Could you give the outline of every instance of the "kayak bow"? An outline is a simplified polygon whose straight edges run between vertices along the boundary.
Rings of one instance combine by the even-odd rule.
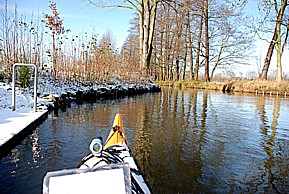
[[[112,146],[119,145],[117,144],[127,145],[127,141],[125,135],[123,125],[122,118],[121,114],[116,114],[112,128],[108,136],[103,148],[104,150]]]
[[[89,146],[91,153],[84,157],[81,162],[77,167],[77,169],[65,170],[53,172],[48,172],[44,179],[43,186],[43,193],[68,193],[68,191],[76,194],[80,185],[86,184],[86,188],[93,187],[87,192],[121,193],[129,193],[146,194],[151,192],[128,146],[122,121],[122,117],[121,114],[116,114],[112,128],[104,145],[101,137],[94,138]],[[71,180],[81,183],[82,184],[73,184]],[[113,180],[113,189],[110,185],[112,182],[109,180]],[[90,184],[86,183],[88,182],[93,182]],[[56,190],[59,192],[51,192]]]

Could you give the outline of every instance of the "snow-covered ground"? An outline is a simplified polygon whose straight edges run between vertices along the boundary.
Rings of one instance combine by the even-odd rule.
[[[38,112],[33,112],[33,99],[31,95],[27,92],[19,90],[20,89],[16,90],[16,111],[12,111],[12,88],[11,84],[0,83],[0,146],[4,144],[12,138],[12,137],[20,132],[33,122],[43,115],[47,111],[43,110],[38,110]]]
[[[1,110],[0,111],[0,146],[4,144],[28,126],[33,122],[39,118],[44,114],[47,112],[43,111],[33,112],[32,109],[22,109],[15,111],[14,111],[7,109],[3,109]]]

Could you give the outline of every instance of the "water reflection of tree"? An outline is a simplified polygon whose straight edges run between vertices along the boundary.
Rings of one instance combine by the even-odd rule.
[[[135,137],[136,141],[136,145],[134,146],[134,150],[135,156],[141,168],[147,176],[147,178],[151,180],[149,176],[150,173],[146,171],[150,168],[150,158],[152,146],[151,139],[151,133],[150,129],[151,129],[150,125],[152,117],[148,115],[151,113],[148,109],[149,109],[147,103],[145,102],[143,107],[140,107],[139,111],[141,112],[141,119],[138,127],[136,130],[136,135]]]
[[[38,163],[40,158],[40,154],[39,139],[38,130],[37,130],[33,131],[33,132],[31,136],[32,142],[32,149],[31,147],[33,155],[32,156],[33,163],[37,166],[35,167],[38,167]]]
[[[187,185],[191,186],[194,185],[194,191],[201,191],[199,190],[205,191],[209,188],[204,188],[200,180],[203,174],[202,170],[203,166],[202,159],[202,151],[204,143],[204,140],[207,129],[206,130],[207,111],[208,93],[204,92],[201,100],[198,104],[200,94],[197,90],[188,90],[188,103],[183,102],[181,106],[188,106],[188,110],[187,115],[183,121],[187,123],[184,127],[184,135],[182,141],[182,154],[180,157],[180,161],[182,161],[182,158],[186,158],[184,162],[183,162],[181,166],[189,165],[190,173],[183,172],[183,174],[188,175],[187,180]],[[200,122],[200,128],[198,125],[198,118],[199,113],[201,117]],[[198,106],[201,106],[201,111],[202,112],[198,113]],[[192,187],[191,190],[185,190],[188,192],[192,192]],[[187,114],[184,110],[183,115]]]
[[[161,96],[156,103],[156,109],[146,109],[152,115],[151,119],[152,135],[153,137],[151,141],[152,144],[150,160],[150,167],[152,175],[154,175],[149,178],[153,185],[153,191],[162,193],[173,192],[179,192],[190,193],[195,191],[206,190],[208,188],[202,188],[202,183],[198,182],[202,174],[202,159],[201,161],[202,146],[206,130],[207,108],[207,101],[208,95],[207,93],[203,95],[203,99],[198,100],[199,95],[197,91],[186,91],[175,89],[164,88],[162,92]]]
[[[257,108],[259,109],[260,121],[261,119],[262,127],[261,125],[262,140],[261,145],[268,156],[269,157],[264,160],[264,168],[267,170],[261,174],[261,180],[265,181],[265,177],[267,177],[267,183],[269,187],[264,188],[265,193],[266,192],[270,192],[275,191],[273,192],[281,193],[277,187],[276,184],[277,178],[276,178],[272,169],[274,168],[276,164],[274,150],[276,134],[277,134],[276,129],[276,127],[278,123],[279,114],[280,110],[280,99],[278,98],[274,98],[273,111],[273,117],[272,122],[270,128],[268,125],[268,117],[266,116],[265,103],[265,98],[262,98],[262,100],[258,102]]]
[[[48,137],[51,141],[48,142],[47,149],[45,149],[43,157],[47,159],[48,163],[48,165],[51,169],[49,170],[54,170],[57,168],[59,160],[60,162],[63,155],[62,152],[62,145],[63,143],[59,138],[57,131],[60,127],[61,129],[61,122],[57,122],[57,118],[56,120],[55,118],[51,120],[52,136],[53,137]]]
[[[12,164],[13,163],[14,163],[16,168],[18,167],[18,163],[20,159],[20,152],[16,146],[11,152],[11,156],[10,156]]]

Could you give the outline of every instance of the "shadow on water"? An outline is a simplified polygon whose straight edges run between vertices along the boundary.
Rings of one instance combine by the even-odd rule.
[[[130,147],[154,193],[285,193],[289,191],[289,180],[288,176],[289,164],[289,153],[288,149],[289,139],[288,131],[289,127],[289,99],[249,95],[233,95],[203,91],[163,88],[161,93],[155,94],[147,94],[118,100],[102,101],[92,104],[75,105],[54,117],[52,113],[47,120],[9,154],[0,161],[0,193],[41,193],[43,177],[47,171],[69,168],[74,168],[80,162],[81,158],[89,152],[88,145],[95,136],[100,135],[105,139],[109,131],[116,113],[121,113]]]

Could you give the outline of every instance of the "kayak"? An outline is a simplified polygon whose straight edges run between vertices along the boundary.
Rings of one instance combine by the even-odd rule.
[[[140,170],[140,169],[129,148],[124,129],[121,114],[116,114],[112,128],[104,144],[101,136],[98,136],[92,140],[89,146],[91,153],[84,157],[76,169],[58,171],[54,172],[48,172],[44,178],[43,185],[43,193],[80,193],[78,192],[87,193],[131,193],[144,194],[151,193],[150,189]]]

